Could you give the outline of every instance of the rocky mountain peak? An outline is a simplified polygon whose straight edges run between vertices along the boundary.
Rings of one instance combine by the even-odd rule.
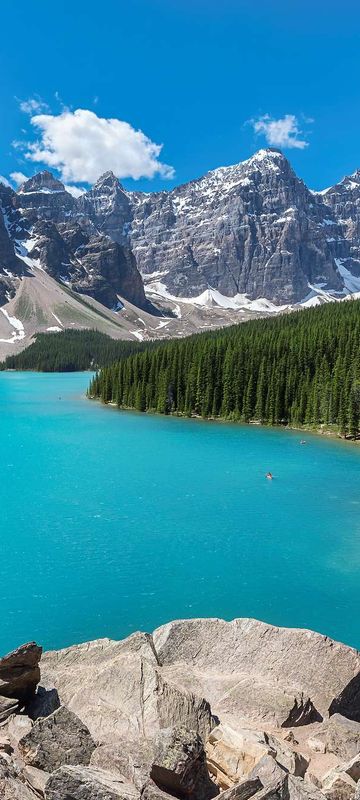
[[[96,190],[104,188],[118,188],[122,189],[121,183],[114,173],[110,170],[111,171],[107,171],[100,176],[94,185],[92,190]]]
[[[19,194],[25,194],[35,192],[53,193],[54,192],[65,192],[65,188],[64,184],[53,176],[47,169],[38,173],[21,185],[18,191]]]

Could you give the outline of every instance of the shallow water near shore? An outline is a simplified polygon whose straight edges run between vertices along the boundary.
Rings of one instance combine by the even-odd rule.
[[[360,450],[352,445],[293,431],[212,423],[120,412],[84,398],[90,374],[0,373],[1,512],[0,607],[0,654],[32,638],[48,649],[105,636],[121,638],[138,629],[150,630],[172,618],[199,616],[252,616],[280,625],[310,627],[360,648]],[[276,478],[271,482],[263,477],[269,469]]]

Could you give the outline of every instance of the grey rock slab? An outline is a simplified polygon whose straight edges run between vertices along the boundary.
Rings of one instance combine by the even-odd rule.
[[[262,763],[262,758],[269,756],[272,767],[276,762],[269,755],[272,751],[268,744],[264,732],[240,728],[235,730],[226,724],[222,723],[211,731],[205,746],[207,762],[210,774],[221,789],[226,789],[240,782],[246,777],[260,778],[264,784],[260,774],[252,775],[251,772],[257,765]]]
[[[310,762],[300,753],[292,749],[286,742],[279,739],[272,735],[266,736],[266,738],[269,745],[274,752],[274,756],[277,762],[288,772],[298,777],[303,778]]]
[[[18,746],[24,760],[28,764],[51,772],[64,764],[77,765],[89,765],[91,754],[95,748],[95,744],[86,725],[72,712],[62,705],[60,708],[48,717],[37,720],[29,732],[19,740]]]
[[[360,779],[360,752],[355,756],[346,764],[342,765],[342,770],[345,772],[357,783]]]
[[[172,795],[179,797],[183,796],[192,800],[209,800],[219,794],[219,789],[210,778],[206,761],[203,743],[198,733],[189,730],[184,727],[178,727],[161,730],[156,739],[150,777],[159,788]]]
[[[203,697],[181,687],[162,674],[150,635],[136,634],[121,642],[103,640],[43,655],[42,675],[46,685],[56,687],[62,702],[81,717],[98,743],[113,743],[115,738],[133,740],[138,737],[151,738],[160,729],[182,723],[197,731],[205,739],[213,725],[210,705]]]
[[[25,785],[24,780],[12,763],[9,763],[0,753],[0,796],[1,800],[35,800],[39,798],[39,794],[32,791],[29,787]]]
[[[123,739],[125,740],[118,740],[113,744],[102,744],[93,751],[90,762],[91,765],[123,776],[131,782],[141,791],[149,781],[154,755],[154,744],[153,740],[140,739],[136,741],[132,741]]]
[[[360,752],[360,723],[346,718],[339,714],[334,714],[330,719],[327,729],[326,738],[326,746],[328,751],[337,755],[340,759],[345,760],[351,759]]]
[[[21,646],[15,650],[0,658],[0,696],[5,697],[18,699],[24,701],[33,696],[37,685],[40,679],[40,672],[39,663],[43,649],[34,642],[30,642]]]
[[[249,798],[253,797],[256,793],[264,788],[259,778],[254,779],[247,779],[232,787],[227,790],[221,794],[221,800],[249,800]]]
[[[0,722],[6,721],[12,714],[16,713],[19,709],[19,702],[16,698],[6,697],[0,697]]]
[[[196,681],[211,704],[213,710],[218,716],[222,714],[247,717],[289,727],[315,721],[327,716],[332,701],[360,669],[360,655],[358,651],[311,631],[276,627],[251,619],[236,619],[229,623],[219,619],[176,620],[157,629],[152,636],[160,662],[179,677],[194,672]]]
[[[259,778],[263,786],[282,785],[287,777],[287,771],[277,762],[273,756],[269,754],[262,757],[248,775],[249,779]]]
[[[10,740],[13,745],[17,745],[20,739],[21,739],[31,731],[33,723],[31,719],[27,715],[18,714],[10,717],[7,726],[7,730]]]
[[[322,791],[329,800],[353,800],[355,795],[356,785],[355,781],[347,774],[338,769],[334,769],[329,772],[322,782]]]
[[[110,773],[93,767],[75,766],[62,766],[51,775],[45,786],[45,800],[140,800],[139,792],[133,785]]]
[[[289,774],[286,779],[287,796],[287,800],[324,800],[324,796],[320,790],[314,785],[313,785],[299,777],[295,776]]]
[[[163,791],[156,786],[152,781],[148,781],[144,787],[141,793],[141,800],[170,800],[173,796]]]

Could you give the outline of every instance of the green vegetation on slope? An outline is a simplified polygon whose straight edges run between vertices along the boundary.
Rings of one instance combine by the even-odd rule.
[[[7,369],[30,370],[48,372],[74,371],[98,368],[112,363],[116,360],[137,352],[144,346],[140,343],[112,339],[107,335],[95,330],[65,330],[61,332],[38,334],[33,343],[19,354],[7,357],[0,368]]]
[[[141,352],[124,356],[117,363],[103,369],[91,382],[88,396],[100,398],[105,402],[114,402],[121,408],[222,418],[247,422],[256,420],[269,424],[315,425],[337,426],[341,433],[356,436],[359,431],[360,403],[360,301],[349,301],[296,312],[275,318],[252,321],[218,331],[198,334],[183,340],[168,341],[151,350],[145,347]]]

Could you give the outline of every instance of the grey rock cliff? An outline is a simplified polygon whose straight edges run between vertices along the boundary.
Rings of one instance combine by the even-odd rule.
[[[347,257],[351,252],[346,241],[336,248],[332,243],[342,238],[342,231],[337,224],[336,217],[331,218],[332,230],[331,243],[326,219],[333,214],[297,177],[286,158],[277,150],[261,150],[245,162],[211,171],[203,177],[170,191],[150,194],[125,192],[115,177],[108,173],[79,202],[81,208],[96,226],[105,230],[117,241],[123,242],[128,238],[136,257],[139,270],[145,275],[156,273],[171,294],[181,297],[195,297],[210,287],[228,296],[245,293],[251,298],[265,297],[277,303],[298,302],[309,293],[309,284],[319,284],[333,290],[341,290],[343,285],[334,259],[336,255]]]
[[[360,654],[355,650],[311,631],[280,628],[253,620],[194,619],[171,622],[150,634],[137,633],[120,642],[103,639],[44,654],[41,663],[43,688],[35,691],[41,649],[31,642],[1,659],[0,705],[5,712],[0,724],[0,796],[7,800],[135,800],[209,800],[218,794],[226,800],[357,800],[360,777],[360,723],[352,718],[358,715],[356,682],[360,673]],[[35,717],[42,713],[34,723],[24,710],[24,705]],[[62,707],[52,712],[59,695]],[[334,701],[343,713],[332,713]],[[17,691],[20,699],[2,694]]]

